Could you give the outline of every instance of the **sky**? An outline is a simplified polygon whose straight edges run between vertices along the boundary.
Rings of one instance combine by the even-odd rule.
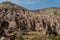
[[[26,8],[30,10],[43,9],[43,8],[54,7],[60,7],[60,0],[0,0],[0,2],[7,1],[9,1],[18,5]]]

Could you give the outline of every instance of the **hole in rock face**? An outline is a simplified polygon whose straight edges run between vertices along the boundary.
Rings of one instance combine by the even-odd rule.
[[[50,34],[52,33],[52,30],[50,26],[49,26],[47,30],[47,34],[51,35]]]
[[[7,29],[9,25],[10,24],[6,21],[3,21],[1,25],[2,27]]]
[[[50,35],[53,34],[56,36],[58,35],[57,31],[55,31],[55,28],[54,29],[53,31],[52,29],[49,23],[48,22],[48,26],[47,24],[48,28],[46,33]],[[54,27],[53,25],[54,28],[55,26]]]
[[[5,13],[9,12],[8,11],[8,9],[5,9]]]
[[[48,26],[46,34],[50,34],[49,35],[52,33],[52,29],[49,22],[47,22],[47,28]]]
[[[58,33],[54,31],[51,33],[54,34],[56,37],[58,34]]]

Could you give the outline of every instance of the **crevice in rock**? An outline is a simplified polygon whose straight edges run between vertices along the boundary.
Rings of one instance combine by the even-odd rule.
[[[45,33],[50,35],[52,33],[52,29],[49,22],[47,24],[48,29],[47,27],[47,32]]]
[[[30,22],[31,26],[31,30],[33,31],[37,31],[35,29],[35,21],[33,20],[31,21]]]
[[[45,19],[42,19],[42,23],[45,30],[46,25],[45,21],[43,20]]]

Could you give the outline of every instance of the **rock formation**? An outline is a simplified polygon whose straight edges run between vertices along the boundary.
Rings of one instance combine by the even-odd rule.
[[[10,36],[14,34],[11,34],[15,32],[14,31],[18,30],[18,31],[23,33],[24,32],[29,32],[33,31],[38,32],[42,32],[42,34],[47,35],[53,34],[56,35],[60,35],[60,8],[55,7],[42,9],[40,10],[29,10],[17,5],[10,2],[3,2],[1,3],[0,4],[0,37],[2,37],[2,38],[1,39],[5,37],[10,37]],[[6,39],[6,40],[10,40],[8,39],[10,38]],[[1,36],[5,36],[3,37]]]

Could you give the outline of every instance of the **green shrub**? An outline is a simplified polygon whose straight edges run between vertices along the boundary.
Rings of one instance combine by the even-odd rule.
[[[31,40],[42,40],[42,38],[38,37],[36,37]]]
[[[35,37],[31,39],[33,40],[47,40],[46,36],[42,37],[39,35],[40,36],[35,36]]]
[[[48,38],[52,40],[60,40],[60,35],[55,36],[54,34],[51,34]]]

